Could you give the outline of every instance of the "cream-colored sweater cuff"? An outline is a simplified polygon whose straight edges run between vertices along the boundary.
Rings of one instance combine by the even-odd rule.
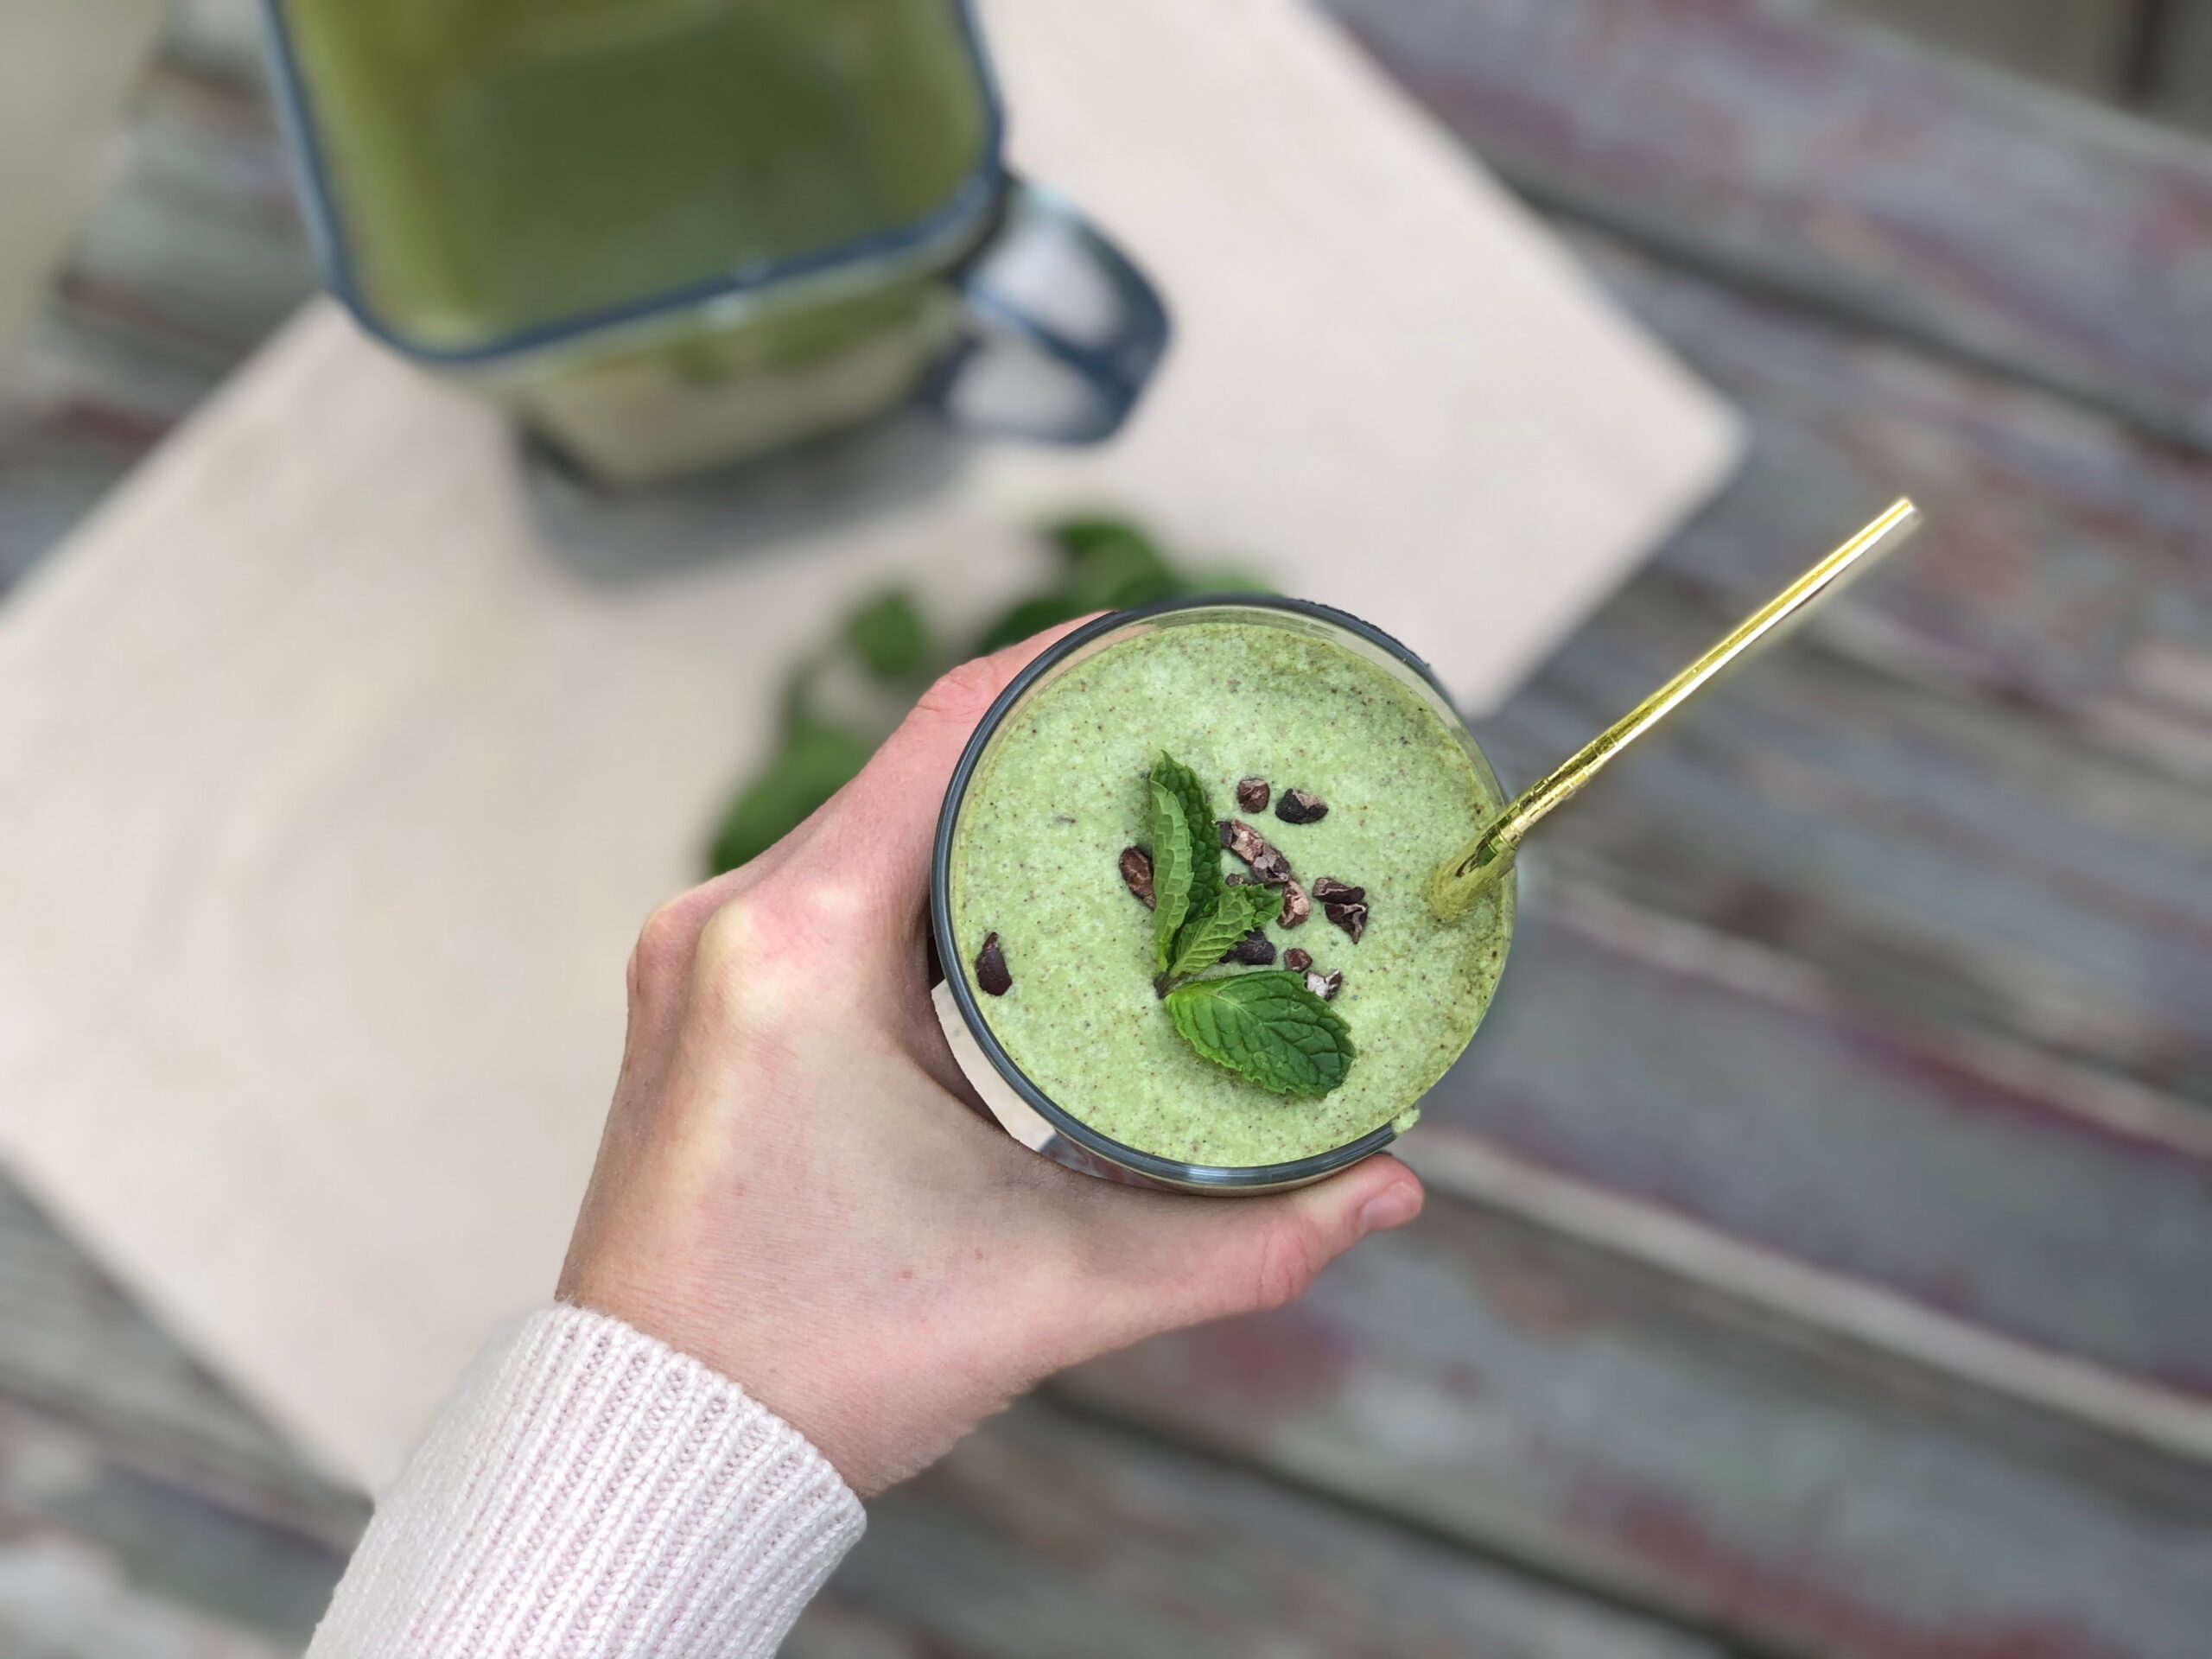
[[[309,1659],[766,1659],[864,1528],[860,1503],[812,1445],[728,1379],[616,1319],[563,1306],[539,1312],[485,1351],[376,1513],[309,1649]]]

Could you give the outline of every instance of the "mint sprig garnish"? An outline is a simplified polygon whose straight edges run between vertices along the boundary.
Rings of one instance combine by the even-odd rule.
[[[1153,918],[1156,969],[1164,972],[1174,958],[1174,942],[1189,912],[1195,864],[1185,811],[1174,789],[1155,778],[1150,784],[1153,804],[1150,823],[1153,847],[1153,870],[1155,905]]]
[[[1174,960],[1166,971],[1168,978],[1179,979],[1215,965],[1249,932],[1275,917],[1281,909],[1281,896],[1273,889],[1256,887],[1224,887],[1202,915],[1197,915],[1183,927],[1176,942]]]
[[[1178,1032],[1204,1057],[1275,1093],[1319,1097],[1340,1086],[1356,1054],[1349,1029],[1340,1014],[1298,974],[1277,970],[1211,974],[1245,937],[1279,916],[1284,893],[1266,885],[1229,886],[1222,872],[1221,832],[1203,782],[1191,769],[1163,752],[1149,772],[1155,986]]]
[[[1265,970],[1189,982],[1167,994],[1164,1005],[1179,1033],[1203,1056],[1273,1092],[1309,1097],[1323,1096],[1343,1083],[1357,1052],[1347,1025],[1333,1007],[1307,988],[1299,976],[1279,970]]]
[[[1183,813],[1190,849],[1192,874],[1188,916],[1192,918],[1205,914],[1224,889],[1217,823],[1206,789],[1194,772],[1163,752],[1157,759],[1149,774],[1152,784],[1168,788],[1175,794]]]

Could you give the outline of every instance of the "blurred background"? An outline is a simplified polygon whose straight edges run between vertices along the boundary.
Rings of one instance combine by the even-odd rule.
[[[1491,1020],[1407,1144],[1433,1197],[1417,1228],[1363,1248],[1293,1311],[1170,1338],[1058,1381],[897,1493],[789,1648],[804,1659],[1228,1654],[2202,1659],[2212,1634],[2212,0],[1229,0],[1211,7],[984,9],[1015,150],[1098,224],[969,191],[966,59],[906,41],[927,71],[866,97],[899,146],[933,123],[945,175],[823,222],[831,180],[795,198],[784,240],[688,250],[651,272],[507,223],[526,285],[446,286],[434,238],[374,218],[442,169],[375,124],[376,41],[304,3],[277,65],[251,0],[0,0],[0,1655],[259,1659],[302,1649],[391,1459],[493,1315],[548,1288],[608,1078],[627,936],[657,895],[762,845],[849,772],[932,668],[1055,615],[1233,580],[1299,588],[1390,620],[1446,671],[1509,783],[1534,779],[1892,495],[1915,494],[1934,526],[1911,551],[1592,795],[1529,860],[1516,957]],[[941,200],[947,276],[919,235],[863,310],[623,334],[626,297],[706,269],[760,271]],[[462,216],[575,165],[530,143],[523,99]],[[603,350],[510,372],[505,346],[579,316],[621,324]],[[979,329],[978,286],[1075,351]],[[1275,111],[1298,141],[1179,110]],[[808,105],[714,145],[785,143]],[[392,0],[395,40],[432,14]]]

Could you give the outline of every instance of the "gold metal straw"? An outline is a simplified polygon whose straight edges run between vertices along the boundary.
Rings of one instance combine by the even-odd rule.
[[[1510,865],[1530,828],[1580,791],[1613,759],[1718,675],[1835,588],[1845,575],[1869,566],[1877,555],[1902,542],[1922,522],[1918,508],[1909,499],[1900,499],[1869,525],[1796,579],[1778,595],[1619,721],[1604,732],[1544,779],[1508,804],[1478,836],[1439,869],[1431,885],[1431,901],[1439,915],[1450,921],[1465,915]]]

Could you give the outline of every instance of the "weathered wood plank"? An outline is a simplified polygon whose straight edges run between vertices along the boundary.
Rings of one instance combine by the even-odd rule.
[[[1789,1650],[1885,1659],[2196,1659],[2212,1620],[2212,1467],[2157,1457],[2048,1414],[1960,1391],[1855,1344],[1829,1344],[1671,1278],[1471,1207],[1440,1204],[1409,1233],[1375,1242],[1331,1270],[1306,1303],[1283,1314],[1185,1334],[1094,1365],[1064,1384],[1077,1398],[1487,1548]]]
[[[274,121],[255,67],[236,58],[237,41],[193,28],[202,8],[181,9],[177,40],[137,94],[128,160],[74,251],[0,410],[0,592],[67,531],[315,287],[315,278]]]
[[[168,1490],[192,1492],[245,1521],[340,1548],[349,1545],[366,1516],[362,1499],[318,1479],[265,1425],[207,1372],[47,1220],[11,1183],[0,1179],[0,1402],[67,1426],[99,1446],[105,1461]]]
[[[48,1659],[271,1659],[304,1646],[342,1567],[343,1552],[210,1502],[194,1488],[151,1478],[116,1456],[112,1440],[0,1402],[0,1653]],[[0,1324],[10,1338],[39,1333],[11,1321]]]
[[[2212,153],[2186,139],[1951,60],[1809,0],[1328,0],[1398,78],[1514,182],[1542,201],[1601,221],[1730,280],[1776,288],[1885,328],[2002,365],[2201,445],[2212,437],[2212,289],[2200,276],[2212,239]]]
[[[988,1426],[942,1467],[874,1506],[870,1538],[791,1649],[819,1659],[830,1655],[1229,1654],[1605,1656],[1609,1659],[1694,1659],[1716,1651],[1705,1643],[1512,1571],[1036,1404]],[[319,1615],[363,1511],[346,1499],[314,1534],[251,1497],[273,1481],[314,1487],[313,1479],[22,1203],[0,1192],[0,1649],[66,1659],[256,1659],[298,1647]],[[213,1497],[220,1491],[249,1494],[244,1508]],[[9,1402],[44,1394],[50,1411]],[[219,1442],[224,1470],[211,1468],[208,1442]]]
[[[1548,849],[1561,868],[1656,908],[1780,948],[1828,973],[1844,996],[1918,1020],[1996,1030],[2200,1103],[2212,1102],[2212,823],[2206,790],[2054,738],[2048,728],[1995,706],[1928,691],[1801,645],[1760,664],[1681,722],[1667,741],[1618,768],[1586,804],[1547,827]],[[1497,724],[1494,735],[1509,776],[1532,776],[1679,665],[1715,632],[1702,606],[1648,580],[1608,609],[1609,626],[1555,662]]]
[[[1921,39],[2112,101],[2121,98],[2142,0],[1840,0],[1841,3]]]
[[[2171,1389],[2212,1396],[2212,1119],[2196,1147],[2160,1135],[2157,1120],[2120,1116],[2063,1067],[2020,1063],[1854,1006],[1792,959],[1617,905],[1567,902],[1561,880],[1535,894],[1500,1002],[1464,1064],[1426,1103],[1421,1138],[1464,1131],[1600,1186],[1657,1203],[1777,1251],[1892,1290],[1956,1318]]]
[[[2202,782],[2212,774],[2212,462],[2147,438],[2126,423],[1995,376],[1912,353],[1891,339],[1827,323],[1798,309],[1721,287],[1632,252],[1611,238],[1580,235],[1575,245],[1612,290],[1749,415],[1753,457],[1732,489],[1656,563],[1657,574],[1709,588],[1719,609],[1734,612],[1770,592],[1781,575],[1897,493],[1912,492],[1928,510],[1930,526],[1904,555],[1848,597],[1849,627],[1828,626],[1825,638],[1891,675],[2048,716],[2051,742],[2088,742]]]
[[[1495,1022],[1431,1117],[1463,1120],[1530,1154],[2005,1332],[2201,1394],[2212,1325],[2196,1316],[2212,1235],[2206,1159],[2212,1135],[2212,467],[2050,397],[1673,272],[1592,238],[1583,241],[1609,282],[1750,411],[1758,441],[1740,482],[1576,639],[1484,734],[1510,779],[1534,777],[1691,655],[1803,558],[1900,486],[1921,494],[1936,520],[1929,537],[1797,642],[1725,690],[1554,825],[1529,859],[1531,932]],[[1618,899],[1548,957],[1544,918],[1571,908],[1577,890]]]
[[[985,1427],[932,1472],[873,1504],[868,1536],[831,1582],[824,1614],[809,1617],[786,1650],[795,1659],[854,1652],[856,1622],[887,1644],[861,1652],[926,1653],[938,1659],[1104,1659],[1309,1655],[1350,1659],[1481,1655],[1489,1659],[1717,1659],[1713,1644],[1646,1618],[1619,1612],[1443,1544],[1353,1516],[1247,1473],[1199,1461],[1043,1404],[1028,1404]]]
[[[2155,1457],[2212,1468],[2212,1411],[2202,1399],[2023,1343],[1916,1303],[1867,1281],[1846,1276],[1741,1241],[1704,1223],[1547,1169],[1464,1131],[1440,1130],[1404,1149],[1434,1193],[1446,1194],[1675,1279],[1820,1347],[1866,1350],[1964,1398],[2023,1408]]]
[[[168,354],[191,352],[219,373],[269,334],[316,284],[317,276],[302,226],[289,165],[262,82],[226,72],[204,70],[171,54],[159,64],[137,96],[129,164],[119,184],[93,216],[64,274],[58,298],[66,315],[126,333]]]
[[[105,162],[128,93],[160,38],[163,0],[109,0],[98,6],[12,6],[0,16],[7,48],[0,54],[0,198],[7,212],[5,235],[0,235],[0,380],[5,380],[25,321],[41,306],[53,270],[72,242],[86,210],[99,197],[109,177]]]
[[[2152,103],[2162,116],[2202,131],[2212,128],[2212,8],[2200,0],[2183,0],[2183,3],[2169,7],[2171,15],[2158,55]]]
[[[1564,869],[1656,908],[1771,945],[1827,972],[1844,997],[1919,1022],[1996,1030],[2200,1103],[2212,1101],[2212,858],[2202,845],[2212,823],[2203,791],[2065,745],[2016,716],[1923,692],[1806,652],[1758,667],[1752,683],[1711,700],[1662,748],[1608,779],[1608,796],[1551,828],[1551,851]],[[1590,730],[1689,653],[1711,626],[1649,585],[1616,608],[1640,623],[1608,634],[1611,659],[1577,652],[1506,725],[1514,732]],[[1504,747],[1516,775],[1536,745],[1518,735]]]

